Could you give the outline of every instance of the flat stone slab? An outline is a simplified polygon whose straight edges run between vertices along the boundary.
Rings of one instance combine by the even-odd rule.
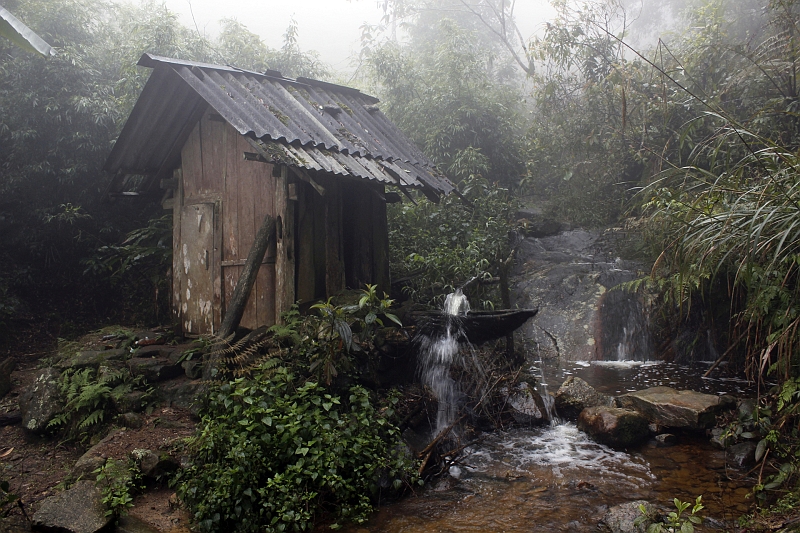
[[[102,496],[94,481],[79,481],[68,490],[44,500],[40,508],[33,517],[32,526],[35,531],[74,533],[95,533],[108,526],[111,521],[112,517],[105,514],[106,510],[102,502]]]
[[[716,415],[723,410],[734,407],[731,403],[717,396],[688,390],[678,390],[668,387],[660,386],[629,393],[617,398],[617,405],[623,408],[637,410],[653,423],[661,427],[699,429],[704,429],[714,425]]]

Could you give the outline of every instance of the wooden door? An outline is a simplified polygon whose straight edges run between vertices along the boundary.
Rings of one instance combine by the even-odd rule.
[[[181,299],[180,315],[183,332],[187,334],[205,334],[213,332],[214,315],[213,310],[213,281],[215,269],[214,250],[214,203],[200,203],[184,206],[181,210],[180,228],[181,242],[178,261],[174,262],[179,268]]]

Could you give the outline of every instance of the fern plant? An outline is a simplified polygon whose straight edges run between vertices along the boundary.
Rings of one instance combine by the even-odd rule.
[[[67,369],[62,373],[59,383],[60,391],[65,401],[64,409],[48,423],[48,428],[54,429],[65,428],[68,438],[84,437],[93,431],[96,427],[107,419],[107,414],[114,412],[114,404],[135,388],[146,388],[146,384],[142,378],[135,378],[125,369],[98,374],[93,368],[87,368],[82,370]]]

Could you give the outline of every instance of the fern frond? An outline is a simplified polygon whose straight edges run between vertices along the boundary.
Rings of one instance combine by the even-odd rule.
[[[98,423],[103,421],[105,412],[104,409],[97,409],[91,413],[82,420],[78,426],[79,429],[85,429]]]

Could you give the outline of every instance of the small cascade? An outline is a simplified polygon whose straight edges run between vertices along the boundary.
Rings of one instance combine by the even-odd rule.
[[[538,383],[539,393],[543,401],[547,417],[552,427],[561,424],[561,420],[558,417],[555,406],[555,398],[549,394],[547,381],[545,375],[546,375],[545,362],[540,350],[536,350],[539,355],[539,381]]]
[[[598,328],[596,333],[597,351],[596,356],[599,361],[613,362],[650,361],[653,357],[653,344],[650,324],[647,312],[643,304],[636,295],[620,290],[606,292],[599,307]]]
[[[466,316],[470,309],[469,301],[460,288],[459,287],[456,291],[447,295],[444,302],[443,309],[444,314],[450,316]]]
[[[455,421],[460,393],[458,385],[450,374],[450,370],[459,355],[460,347],[460,342],[465,342],[465,336],[461,324],[460,317],[466,316],[470,309],[469,302],[461,290],[457,289],[454,293],[448,294],[445,300],[443,311],[446,317],[446,327],[435,337],[425,337],[420,340],[420,374],[422,383],[430,388],[438,403],[438,409],[434,434],[437,435]]]

